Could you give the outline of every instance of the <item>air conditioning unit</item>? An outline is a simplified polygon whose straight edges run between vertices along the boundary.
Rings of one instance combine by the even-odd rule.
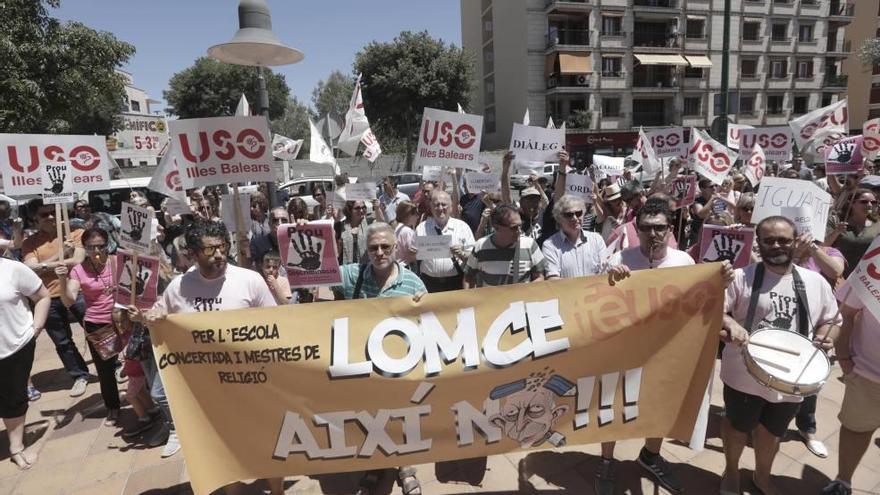
[[[582,74],[577,76],[575,80],[576,85],[581,86],[589,86],[589,76],[587,75]]]

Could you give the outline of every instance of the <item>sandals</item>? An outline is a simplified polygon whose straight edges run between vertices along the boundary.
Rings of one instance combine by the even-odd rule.
[[[406,466],[398,469],[398,483],[404,495],[421,495],[421,489],[419,481],[416,476],[416,469],[412,466]]]
[[[11,453],[11,461],[21,470],[27,470],[31,468],[36,462],[37,458],[36,456],[28,456],[24,449],[15,453]]]

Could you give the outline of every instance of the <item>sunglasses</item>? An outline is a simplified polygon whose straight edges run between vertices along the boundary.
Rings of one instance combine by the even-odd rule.
[[[562,212],[563,217],[564,217],[568,219],[574,219],[575,217],[579,218],[583,217],[584,213],[583,211],[580,210],[576,211]]]
[[[229,246],[224,243],[214,246],[205,246],[200,249],[200,251],[203,256],[213,256],[218,250],[224,255],[228,253]]]
[[[381,251],[385,253],[390,253],[395,246],[392,244],[379,244],[375,245],[369,245],[367,248],[369,252],[373,253]]]
[[[865,199],[861,200],[858,200],[859,203],[864,204],[868,204],[873,205],[877,204],[877,201],[875,200],[870,200]]]
[[[669,227],[668,223],[661,225],[639,225],[638,230],[643,233],[652,233],[650,232],[659,233],[663,233],[667,231]]]
[[[281,223],[288,220],[285,218],[270,218],[270,221],[273,223]]]
[[[776,237],[770,237],[766,238],[760,238],[759,241],[763,244],[767,246],[772,246],[778,244],[783,247],[791,245],[794,241],[794,238]]]
[[[361,210],[365,211],[367,209],[366,206],[356,206],[351,209],[356,210]]]
[[[86,245],[85,244],[84,249],[88,251],[103,251],[107,249],[107,244],[101,244],[99,245]]]

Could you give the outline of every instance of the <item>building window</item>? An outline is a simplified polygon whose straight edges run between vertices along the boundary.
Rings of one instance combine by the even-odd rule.
[[[870,109],[869,112],[868,117],[869,119],[880,118],[880,108],[873,108],[875,109]]]
[[[704,18],[694,18],[687,20],[686,29],[686,38],[691,39],[705,39],[706,37],[705,31],[706,21]]]
[[[746,79],[753,78],[757,78],[757,59],[741,59],[741,78]]]
[[[622,17],[616,16],[602,16],[602,25],[601,34],[607,36],[622,36]]]
[[[802,24],[799,26],[798,39],[799,42],[813,42],[814,40],[813,36],[814,26],[813,24]]]
[[[622,57],[602,57],[602,77],[621,77],[621,71]]]
[[[697,67],[687,67],[684,74],[685,78],[695,78],[699,79],[703,78],[703,68]]]
[[[755,101],[755,96],[742,96],[740,99],[739,113],[749,115],[754,113]]]
[[[684,109],[683,116],[690,116],[701,115],[701,109],[702,97],[684,97]]]
[[[769,95],[767,98],[767,113],[770,115],[781,115],[783,112],[783,107],[784,95]]]
[[[784,42],[788,41],[788,22],[774,22],[772,26],[772,30],[771,37],[772,41],[777,42]]]
[[[787,61],[783,59],[779,59],[775,60],[771,60],[770,65],[770,77],[773,79],[784,79],[788,77],[787,70]]]
[[[808,100],[809,100],[808,96],[795,96],[794,100],[793,111],[794,114],[803,114],[807,113],[808,105]]]
[[[813,61],[798,61],[797,66],[797,79],[813,79]]]
[[[602,98],[602,117],[620,117],[620,98]]]
[[[130,103],[132,112],[140,112],[141,110],[140,103],[141,102],[132,100]]]
[[[832,103],[833,95],[832,93],[823,93],[822,96],[822,100],[821,107],[824,107],[829,105]]]
[[[744,41],[759,41],[761,24],[760,22],[743,22],[743,31],[742,36]]]
[[[773,0],[773,3],[776,4],[787,4],[791,3],[792,0]]]

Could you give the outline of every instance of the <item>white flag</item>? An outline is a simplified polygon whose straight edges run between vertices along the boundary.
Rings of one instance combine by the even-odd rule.
[[[862,153],[864,159],[873,160],[880,154],[880,119],[871,119],[863,123],[863,133],[864,139],[862,143]]]
[[[565,130],[566,128],[566,121],[563,121],[562,126],[561,124],[560,129]]]
[[[370,163],[374,163],[382,152],[381,148],[377,139],[369,127],[361,139],[361,143],[364,144],[365,148],[363,155]]]
[[[523,125],[530,125],[530,119],[529,110],[530,109],[526,108],[525,113],[523,119]]]
[[[334,166],[335,174],[339,174],[340,170],[338,165],[329,146],[326,143],[312,120],[309,119],[311,139],[310,140],[310,145],[309,160],[316,163],[330,164]]]
[[[730,150],[707,134],[692,127],[691,134],[691,145],[689,151],[689,160],[694,170],[704,177],[709,179],[715,184],[721,185],[724,179],[729,173],[739,153]]]
[[[547,129],[556,129],[556,127],[553,121],[552,117],[551,115],[548,119]]]
[[[244,94],[242,94],[236,109],[235,116],[251,116],[250,108],[249,104]]]
[[[745,164],[745,170],[744,174],[754,188],[756,187],[763,177],[766,166],[766,159],[764,151],[759,144],[755,143],[750,156],[748,160]]]
[[[636,147],[631,156],[631,159],[642,165],[642,172],[649,178],[653,178],[658,172],[662,170],[662,162],[656,155],[655,151],[651,142],[646,135],[643,129],[640,127],[639,138],[636,144]]]
[[[354,156],[364,135],[370,127],[364,108],[360,87],[360,75],[356,82],[349,109],[346,114],[345,123],[337,143],[338,148],[350,156]]]
[[[844,99],[830,105],[816,110],[790,121],[790,125],[799,149],[804,150],[809,142],[818,137],[817,134],[821,131],[836,131],[844,134],[848,132],[848,113],[847,100]]]
[[[186,190],[192,186],[184,182],[184,176],[181,175],[176,156],[176,150],[174,146],[170,145],[161,159],[147,187],[149,189],[179,201],[187,202]]]
[[[273,139],[273,156],[282,160],[296,160],[303,144],[303,140],[294,140],[278,134],[274,134]]]
[[[466,113],[460,104],[459,102],[457,105],[458,113],[460,114],[464,114]]]

